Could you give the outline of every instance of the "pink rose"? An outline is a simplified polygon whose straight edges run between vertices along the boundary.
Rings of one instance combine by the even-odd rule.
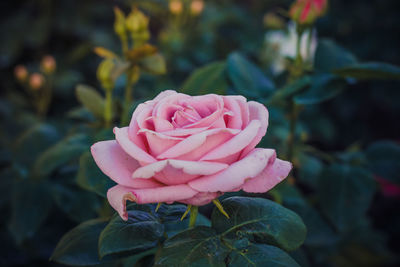
[[[99,168],[118,184],[107,192],[108,201],[124,220],[127,220],[126,203],[127,199],[140,204],[162,202],[171,203],[175,201],[198,206],[207,204],[224,193],[241,190],[248,192],[259,193],[268,191],[285,178],[292,168],[291,163],[276,158],[275,149],[254,148],[266,133],[268,124],[268,110],[261,104],[253,101],[247,102],[243,96],[221,96],[212,94],[200,96],[191,96],[173,91],[164,91],[153,100],[140,104],[133,113],[129,127],[114,128],[116,140],[98,142],[91,147],[92,154]]]

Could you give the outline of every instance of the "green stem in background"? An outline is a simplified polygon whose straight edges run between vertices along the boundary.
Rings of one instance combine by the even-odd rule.
[[[307,40],[306,57],[308,59],[310,59],[311,53],[311,46],[313,34],[313,28],[309,28],[308,33],[309,33],[308,36]]]
[[[292,162],[294,155],[295,140],[296,134],[297,115],[296,104],[292,99],[290,103],[290,121],[288,143],[288,152],[287,157],[288,161]]]
[[[105,102],[104,115],[105,126],[106,128],[110,128],[112,123],[112,88],[106,88],[105,92],[106,96]]]
[[[298,115],[298,106],[294,101],[293,96],[290,100],[290,115],[289,113],[290,122],[288,142],[287,158],[289,161],[293,161],[296,141],[296,130]],[[296,49],[296,56],[295,60],[294,65],[290,74],[289,82],[292,82],[300,77],[303,73],[303,61],[301,53],[301,39],[304,32],[304,28],[298,25],[296,30],[297,34]]]
[[[124,99],[123,110],[121,116],[121,126],[126,126],[129,122],[129,116],[130,106],[132,101],[133,85],[134,84],[127,83],[125,89],[125,95]]]
[[[190,210],[189,229],[190,228],[191,228],[195,226],[196,221],[198,213],[198,206],[192,206]]]
[[[121,38],[122,50],[124,56],[124,58],[129,49],[128,45],[128,41],[127,38]]]

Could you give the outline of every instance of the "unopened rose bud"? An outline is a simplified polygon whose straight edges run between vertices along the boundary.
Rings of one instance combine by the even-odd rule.
[[[144,15],[141,11],[136,8],[134,8],[131,12],[126,19],[126,27],[131,33],[139,32],[147,30],[148,25],[149,21],[148,17]]]
[[[183,9],[183,5],[181,1],[179,0],[171,0],[169,3],[169,8],[171,13],[175,15],[177,15],[181,13]]]
[[[114,82],[112,78],[112,72],[114,68],[115,65],[112,59],[104,59],[100,64],[97,70],[97,77],[101,84],[103,88],[105,88],[107,90],[111,90],[114,86]]]
[[[29,81],[29,85],[31,89],[35,90],[39,90],[43,85],[45,80],[43,75],[39,73],[34,73],[30,76]]]
[[[117,7],[115,7],[114,10],[115,15],[114,30],[121,40],[125,40],[127,39],[126,30],[126,20],[125,16],[121,10]]]
[[[202,0],[193,0],[190,7],[191,11],[192,14],[194,15],[198,15],[203,11],[204,7],[204,1]]]
[[[49,55],[45,55],[47,56],[44,56],[41,62],[40,66],[42,71],[47,74],[50,74],[54,72],[56,68],[56,62],[53,56]]]
[[[14,70],[14,74],[16,78],[19,82],[25,82],[28,76],[28,72],[25,66],[21,65],[17,65]]]
[[[302,25],[306,25],[313,24],[317,18],[322,17],[325,13],[327,9],[328,1],[326,0],[298,0],[293,3],[290,9],[289,13],[291,18],[299,24]]]

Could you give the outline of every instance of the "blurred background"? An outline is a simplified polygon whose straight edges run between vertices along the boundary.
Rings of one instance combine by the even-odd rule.
[[[135,85],[133,99],[135,103],[151,98],[161,91],[168,89],[179,90],[193,71],[212,62],[225,61],[233,52],[238,52],[260,68],[265,75],[273,77],[277,85],[282,84],[282,64],[276,56],[289,38],[276,36],[291,34],[287,12],[293,0],[242,1],[214,0],[184,0],[180,1],[152,0],[143,1],[103,0],[21,0],[0,2],[2,40],[0,44],[0,120],[0,168],[1,172],[0,199],[1,218],[0,223],[0,266],[61,266],[48,260],[57,242],[63,234],[83,220],[93,218],[100,213],[103,202],[97,195],[88,192],[75,185],[75,178],[78,167],[78,162],[67,164],[52,174],[52,199],[40,198],[28,189],[20,191],[21,185],[15,185],[16,177],[25,177],[30,163],[38,155],[31,146],[21,145],[26,130],[43,121],[55,127],[60,136],[72,131],[87,131],[86,126],[77,122],[94,119],[78,110],[79,102],[74,88],[81,83],[100,89],[96,71],[102,59],[94,51],[94,47],[102,47],[121,55],[120,41],[114,30],[114,7],[118,6],[126,15],[134,4],[149,18],[150,44],[155,45],[166,63],[166,73],[143,74]],[[340,94],[320,105],[308,105],[300,116],[299,137],[304,139],[306,144],[316,148],[324,155],[344,151],[338,157],[349,161],[364,158],[358,154],[377,141],[386,140],[398,144],[400,136],[400,98],[399,81],[351,81]],[[310,227],[321,229],[332,228],[323,233],[316,233],[296,259],[305,266],[394,266],[399,263],[400,247],[399,187],[390,187],[392,191],[386,194],[379,179],[367,202],[362,193],[356,203],[366,203],[364,223],[342,234],[324,215],[314,220],[315,225],[307,225],[311,234]],[[316,43],[327,38],[349,51],[362,61],[381,61],[400,66],[400,2],[393,0],[331,0],[326,15],[318,20],[315,26]],[[299,188],[315,208],[319,208],[318,200],[314,198],[316,190],[310,181],[326,157],[320,159],[308,158],[307,173],[311,178],[299,183]],[[51,104],[42,104],[33,109],[32,99],[43,96],[28,93],[37,86],[41,87],[45,82],[52,88]],[[23,217],[31,207],[19,202],[20,198],[28,199],[32,205],[49,211],[39,218]],[[23,85],[18,77],[16,66],[26,67],[28,85]],[[272,110],[270,127],[279,126],[279,121],[288,118]],[[57,139],[33,137],[26,142],[39,146],[40,141],[55,144]],[[116,80],[114,95],[123,95],[125,83],[124,78]],[[398,162],[395,168],[388,164],[393,180],[399,181]],[[392,162],[400,160],[398,150],[393,149]],[[263,140],[273,148],[275,140]],[[79,196],[78,204],[67,206]],[[96,203],[86,209],[82,203]],[[45,73],[39,77],[32,77],[32,73]],[[365,189],[349,188],[356,193]],[[229,87],[226,93],[238,93]],[[50,67],[48,71],[44,62],[46,58]],[[23,153],[22,158],[15,153]]]

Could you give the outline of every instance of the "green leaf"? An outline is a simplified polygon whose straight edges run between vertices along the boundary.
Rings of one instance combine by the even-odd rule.
[[[225,266],[224,260],[229,251],[222,243],[215,230],[209,227],[203,226],[198,226],[196,227],[182,232],[166,240],[161,248],[156,255],[154,266],[162,267],[161,266],[171,267],[180,266],[199,266]]]
[[[15,153],[15,162],[18,166],[18,172],[26,171],[25,175],[27,175],[27,170],[33,163],[33,159],[37,158],[43,151],[54,144],[59,140],[60,136],[57,130],[53,126],[46,124],[37,124],[23,133],[16,141],[14,153]]]
[[[80,158],[80,165],[77,176],[77,181],[78,185],[85,189],[98,194],[101,196],[106,197],[106,192],[107,194],[108,189],[115,185],[117,185],[112,180],[102,173],[96,164],[90,152],[85,152]]]
[[[53,197],[57,205],[68,217],[77,222],[80,222],[96,217],[97,213],[101,206],[97,195],[91,192],[80,190],[77,188],[60,184],[55,184],[52,188]]]
[[[320,39],[318,43],[317,49],[315,55],[314,66],[317,71],[330,72],[336,69],[355,64],[358,61],[354,55],[331,40],[327,39]]]
[[[322,171],[318,184],[317,191],[319,196],[321,209],[324,213],[336,227],[339,231],[343,232],[351,228],[364,218],[365,214],[369,207],[376,189],[376,184],[369,172],[359,167],[354,167],[346,165],[333,164]]]
[[[277,101],[282,100],[295,94],[299,92],[311,84],[312,80],[310,76],[305,76],[301,78],[300,78],[281,89],[277,90],[268,100],[268,102],[273,102]]]
[[[229,78],[232,82],[237,92],[246,96],[254,97],[258,97],[267,95],[271,95],[275,89],[275,86],[273,82],[265,76],[263,72],[255,65],[238,53],[233,53],[229,55],[227,62],[227,71]]]
[[[104,115],[105,101],[101,94],[92,87],[85,85],[80,84],[76,88],[76,95],[79,102],[91,112],[92,112],[95,117],[102,120]]]
[[[99,236],[101,232],[107,224],[106,220],[102,219],[93,219],[83,223],[74,228],[64,235],[57,245],[50,259],[59,263],[70,265],[78,266],[95,265],[101,263],[98,255],[98,251],[97,247]]]
[[[300,267],[295,260],[294,260],[284,251],[276,247],[268,245],[262,244],[253,244],[248,247],[244,249],[240,250],[233,250],[229,255],[227,261],[227,266],[232,267],[254,266],[271,267]]]
[[[390,181],[399,185],[400,185],[400,175],[399,177],[400,169],[400,145],[394,142],[388,141],[380,141],[373,144],[367,148],[366,153],[370,170],[375,174],[389,180]]]
[[[361,63],[343,67],[344,68],[334,69],[334,73],[340,76],[354,78],[360,80],[370,80],[375,79],[392,80],[396,80],[400,79],[400,67],[385,63],[375,62],[370,62],[368,63]]]
[[[167,70],[166,67],[166,63],[164,57],[160,54],[157,53],[146,57],[139,62],[140,63],[140,67],[144,69],[143,70],[152,74],[158,75],[165,74]]]
[[[45,183],[39,182],[35,182],[28,180],[21,180],[15,184],[12,199],[12,214],[8,225],[10,230],[18,244],[22,243],[25,239],[33,237],[39,228],[43,223],[47,217],[52,205],[51,194]]]
[[[37,158],[34,165],[34,175],[40,177],[44,177],[50,174],[55,170],[66,163],[73,159],[78,158],[83,152],[88,150],[90,143],[89,137],[84,134],[79,134],[67,137],[48,149]]]
[[[99,240],[99,253],[101,257],[111,254],[126,252],[136,253],[145,251],[156,246],[159,240],[164,235],[164,227],[155,216],[147,212],[139,210],[128,210],[128,221],[123,221],[117,213],[101,233]]]
[[[226,64],[223,62],[215,62],[203,67],[198,69],[193,72],[187,80],[183,84],[181,92],[192,95],[199,95],[212,93],[219,94],[226,94],[228,86],[225,74],[225,70]]]
[[[305,105],[310,104],[317,104],[328,100],[337,96],[340,92],[344,90],[346,83],[345,81],[330,74],[322,74],[320,75],[316,75],[313,77],[311,86],[306,90],[302,93],[295,96],[294,100],[297,104],[301,104]]]
[[[302,220],[297,214],[270,200],[260,198],[232,197],[223,200],[222,204],[225,210],[229,214],[230,219],[227,218],[218,211],[218,209],[214,208],[211,219],[213,228],[219,233],[230,238],[241,237],[246,237],[259,243],[270,244],[277,246],[287,251],[295,250],[303,243],[306,237],[306,228]]]

